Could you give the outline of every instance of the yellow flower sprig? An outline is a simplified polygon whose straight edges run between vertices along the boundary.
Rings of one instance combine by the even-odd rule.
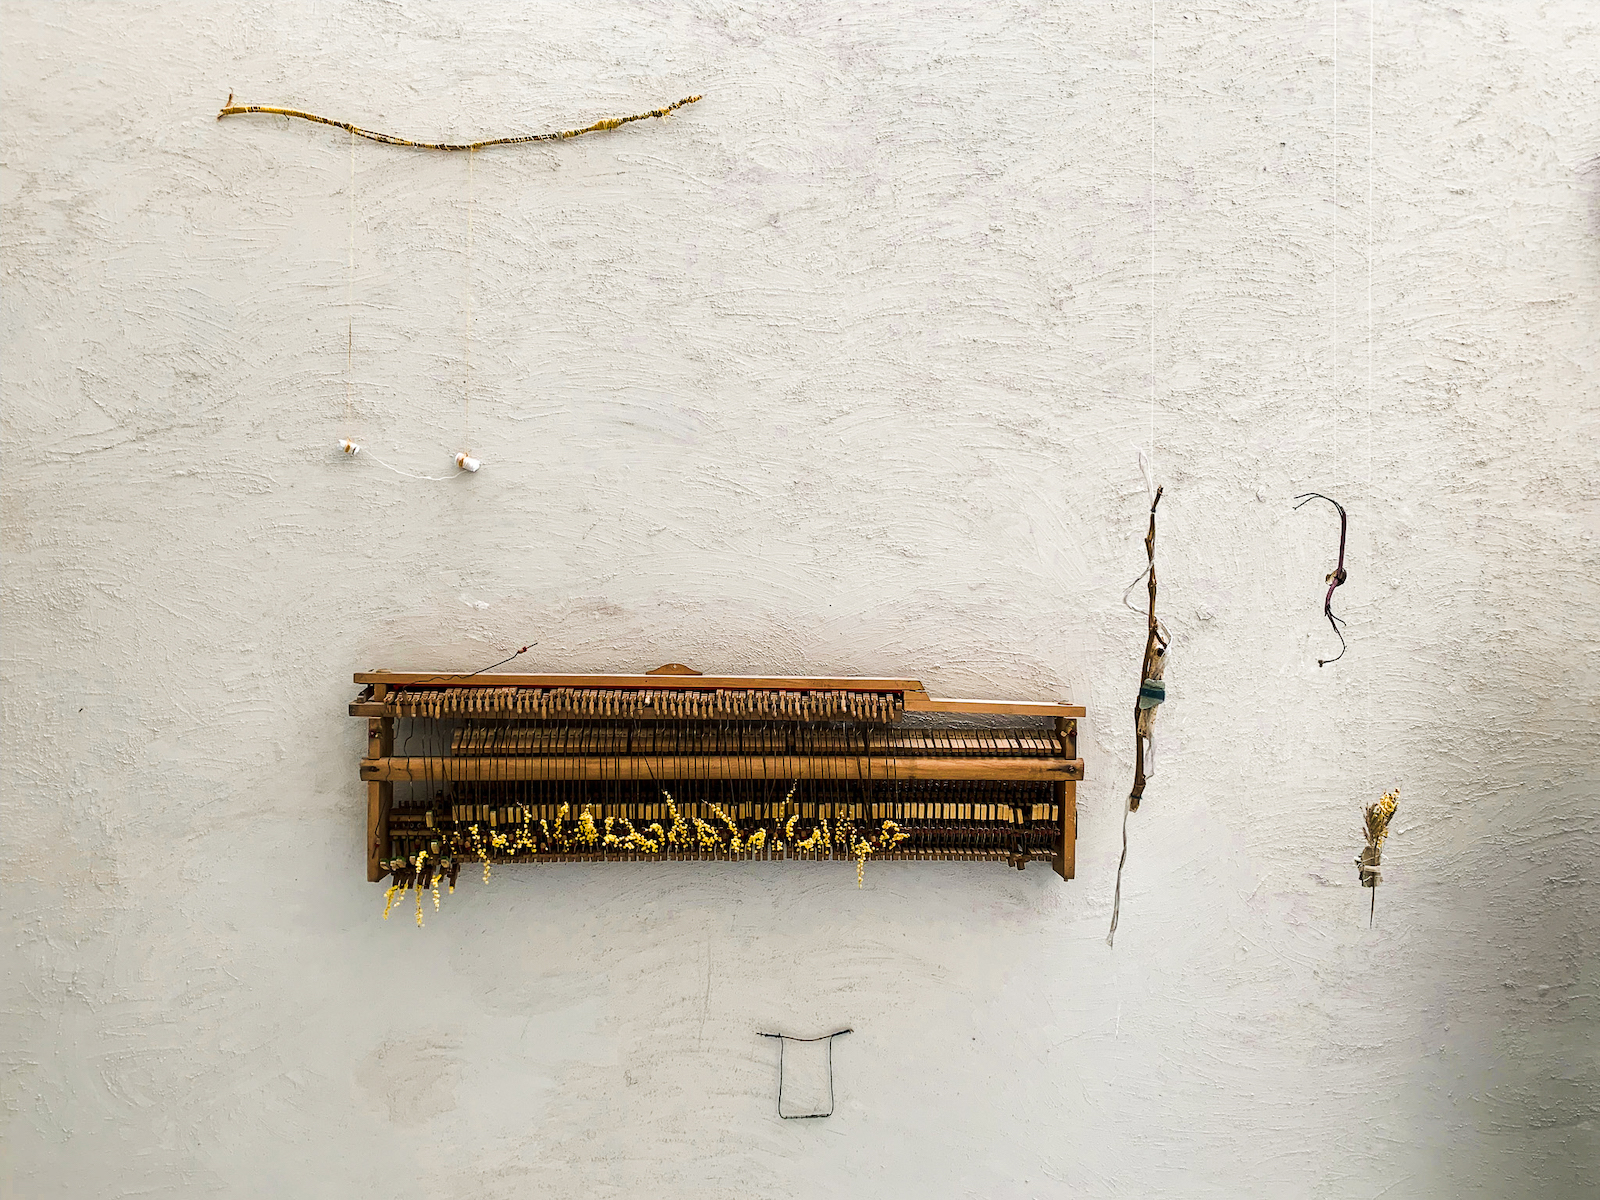
[[[495,822],[459,824],[447,830],[429,822],[437,837],[413,856],[393,858],[382,863],[393,875],[384,895],[384,919],[388,918],[398,900],[414,888],[416,924],[423,925],[424,892],[431,892],[436,913],[442,906],[442,890],[446,881],[452,894],[462,860],[475,858],[483,864],[485,884],[491,879],[494,858],[501,855],[514,859],[524,851],[535,856],[543,844],[568,852],[581,848],[662,854],[671,849],[693,849],[710,856],[726,851],[733,857],[761,855],[770,844],[780,853],[787,847],[832,858],[848,856],[856,861],[858,887],[864,886],[865,863],[875,853],[887,852],[909,837],[894,821],[884,820],[877,834],[859,834],[853,821],[845,816],[818,819],[802,837],[799,812],[788,814],[780,828],[759,827],[744,835],[739,824],[720,804],[708,803],[711,820],[685,816],[670,793],[661,790],[672,819],[668,828],[655,821],[641,831],[626,816],[608,816],[599,821],[587,804],[573,822],[570,804],[562,803],[553,822],[538,818],[538,837],[531,811],[524,808],[519,822],[497,828]],[[1384,798],[1388,814],[1392,815],[1396,794]],[[797,780],[784,800],[787,809],[798,788]]]
[[[1378,802],[1368,805],[1364,810],[1364,829],[1368,844],[1375,852],[1381,852],[1382,845],[1388,835],[1389,824],[1398,806],[1400,791],[1397,787],[1394,791],[1386,793]]]
[[[661,851],[666,843],[667,834],[659,822],[652,822],[647,831],[655,836],[652,838],[638,832],[628,823],[629,832],[627,842],[631,848],[649,853],[657,853]]]
[[[521,823],[513,850],[513,855],[525,849],[531,854],[538,854],[538,840],[532,836],[531,819],[531,810],[524,808]]]
[[[679,812],[671,793],[662,788],[662,794],[666,801],[672,820],[672,824],[666,835],[667,842],[674,846],[687,846],[690,841],[690,827]]]
[[[712,803],[710,807],[713,815],[717,817],[727,826],[729,833],[729,848],[732,854],[738,855],[744,852],[744,846],[737,825],[718,804]]]
[[[479,824],[473,823],[468,828],[470,847],[477,855],[483,864],[483,880],[486,884],[490,879],[492,866],[489,854],[489,848],[483,837]]]
[[[591,848],[598,844],[600,835],[588,805],[584,805],[578,821],[579,830],[578,835],[578,840]]]
[[[425,865],[428,857],[428,851],[422,849],[416,857],[416,874],[414,878],[415,882],[416,901],[415,922],[420,929],[423,925],[423,878]]]
[[[615,847],[636,852],[652,853],[660,850],[661,838],[659,823],[650,827],[658,833],[658,839],[653,841],[638,831],[628,817],[618,817],[614,820],[625,832],[620,835],[611,832],[613,818],[607,817],[606,822],[606,833],[603,839],[603,844],[609,847]]]
[[[858,889],[864,888],[864,870],[866,861],[872,852],[873,848],[870,842],[864,838],[858,838],[852,848],[857,862]]]
[[[1363,830],[1366,842],[1366,846],[1356,861],[1363,886],[1372,887],[1378,882],[1382,846],[1388,835],[1390,823],[1397,809],[1400,793],[1397,787],[1393,792],[1385,793],[1379,801],[1366,805],[1363,811]]]
[[[810,834],[797,844],[799,850],[810,852],[821,852],[827,849],[831,840],[829,828],[826,819],[820,819]]]

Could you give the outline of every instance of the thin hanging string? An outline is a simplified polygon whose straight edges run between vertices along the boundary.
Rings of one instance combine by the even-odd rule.
[[[350,133],[347,233],[347,292],[346,296],[347,342],[345,417],[347,426],[354,421],[353,323],[353,295],[355,268],[355,140],[358,132],[353,129]],[[347,448],[346,453],[364,454],[373,463],[402,477],[419,481],[450,482],[449,477],[440,477],[409,472],[388,463],[361,447],[354,447],[354,443],[343,443]],[[470,203],[469,199],[469,263],[470,259]],[[470,292],[469,288],[469,344],[470,348]],[[470,194],[470,172],[469,168],[469,198]]]
[[[1152,500],[1155,493],[1155,420],[1157,404],[1156,228],[1157,148],[1157,29],[1156,0],[1150,0],[1150,93],[1151,129],[1149,212],[1149,252],[1150,387],[1148,410],[1148,455],[1142,450],[1139,454],[1139,464]],[[1107,939],[1108,947],[1114,946],[1114,938],[1119,923],[1121,886],[1128,848],[1128,820],[1133,803],[1131,794],[1125,799],[1121,833],[1121,848],[1114,887],[1113,908]],[[1148,574],[1148,566],[1124,593],[1124,604],[1129,607],[1128,595]]]
[[[1131,804],[1125,804],[1122,825],[1122,845],[1117,868],[1113,902],[1113,909],[1107,940],[1108,947],[1114,946],[1114,939],[1120,916],[1120,896],[1122,877],[1127,855],[1127,827]]]
[[[348,228],[347,261],[347,365],[345,417],[347,427],[353,419],[354,406],[353,353],[353,290],[355,263],[355,135],[352,130],[349,141]]]
[[[1156,491],[1156,487],[1150,458],[1143,448],[1138,448],[1137,453],[1137,461],[1147,488],[1147,498],[1153,503]],[[1125,607],[1143,617],[1147,617],[1147,610],[1134,606],[1129,599],[1133,590],[1145,581],[1151,568],[1147,565],[1125,590],[1122,599]]]
[[[1150,78],[1151,140],[1150,165],[1150,386],[1148,422],[1148,432],[1150,471],[1146,474],[1147,486],[1154,475],[1155,445],[1155,418],[1157,402],[1157,333],[1156,310],[1156,219],[1157,143],[1156,0],[1150,0]]]
[[[1332,310],[1330,326],[1331,379],[1333,386],[1334,414],[1332,436],[1334,469],[1338,470],[1340,458],[1339,439],[1340,390],[1339,383],[1339,105],[1339,14],[1340,0],[1333,0],[1333,15],[1332,34],[1333,38],[1332,139],[1332,217],[1331,274]]]
[[[473,325],[473,284],[472,271],[474,247],[474,218],[475,198],[474,165],[476,153],[474,149],[468,151],[468,190],[466,268],[466,332],[464,358],[464,445],[466,453],[471,454],[471,356]]]
[[[1369,0],[1368,76],[1367,231],[1367,372],[1366,388],[1367,530],[1375,530],[1374,473],[1373,465],[1374,337],[1373,275],[1374,241],[1373,203],[1374,199],[1375,29],[1375,0]],[[1361,756],[1368,765],[1367,795],[1373,787],[1373,714],[1374,666],[1370,653],[1364,667],[1368,679],[1365,699],[1366,753]],[[1376,538],[1370,534],[1367,552],[1369,578],[1376,578]]]
[[[451,477],[440,477],[411,473],[396,467],[378,458],[369,451],[364,451],[364,456],[376,464],[396,474],[410,479],[437,482],[449,482]]]

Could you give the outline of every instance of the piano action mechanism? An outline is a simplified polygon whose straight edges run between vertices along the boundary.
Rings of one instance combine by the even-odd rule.
[[[424,886],[471,863],[602,861],[710,859],[890,859],[1050,863],[1063,880],[1073,878],[1077,783],[1084,775],[1077,748],[1078,705],[934,698],[914,679],[705,676],[677,663],[640,675],[356,673],[362,692],[349,711],[368,720],[368,747],[359,774],[368,785],[368,880]]]

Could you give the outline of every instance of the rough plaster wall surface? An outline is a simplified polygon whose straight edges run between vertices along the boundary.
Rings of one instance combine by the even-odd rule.
[[[610,1196],[1575,1197],[1598,1169],[1596,412],[1600,357],[1600,12],[1589,2],[1376,5],[1165,1],[1147,3],[321,3],[7,4],[4,11],[4,939],[2,1192],[19,1196]],[[362,879],[361,723],[343,715],[356,668],[476,668],[533,639],[529,669],[639,669],[675,659],[709,670],[914,675],[946,695],[1068,697],[1088,705],[1077,881],[961,864],[806,867],[523,868],[464,885],[419,931]],[[1138,446],[1152,444],[1163,501],[1163,609],[1174,640],[1156,780],[1132,822],[1121,935],[1106,945],[1141,624],[1120,597],[1143,564]],[[426,138],[562,128],[704,92],[681,116],[560,145],[431,157],[276,118],[211,119],[229,91]],[[773,1027],[807,1035],[845,1024],[832,1120],[778,1122]],[[1319,591],[1337,536],[1331,511],[1290,505],[1314,487],[1350,506],[1349,656],[1332,668]],[[1374,930],[1355,877],[1359,804],[1404,786]],[[336,454],[342,436],[412,473],[442,475],[467,443],[488,464],[477,476],[423,483]]]

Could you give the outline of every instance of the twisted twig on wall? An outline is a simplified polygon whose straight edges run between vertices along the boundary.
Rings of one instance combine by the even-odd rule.
[[[529,135],[494,138],[468,143],[434,143],[420,142],[360,128],[354,125],[298,110],[277,107],[234,104],[231,92],[227,103],[219,112],[217,118],[253,113],[276,114],[340,128],[354,135],[380,143],[440,151],[474,151],[493,146],[564,140],[590,133],[613,130],[623,125],[651,117],[664,118],[677,109],[700,100],[700,95],[689,96],[669,105],[631,116],[603,119],[583,128]]]
[[[1135,706],[1136,740],[1136,760],[1134,780],[1129,794],[1128,807],[1130,811],[1138,811],[1147,780],[1145,746],[1149,731],[1149,719],[1155,705],[1144,701],[1155,697],[1150,683],[1161,683],[1161,668],[1168,644],[1156,614],[1157,586],[1154,553],[1156,530],[1156,510],[1164,489],[1158,486],[1152,501],[1145,543],[1149,565],[1147,571],[1149,604],[1147,638],[1141,665],[1141,683],[1140,696]],[[1153,700],[1157,705],[1164,696],[1164,683],[1159,697]]]
[[[1120,917],[1120,886],[1127,855],[1127,816],[1139,808],[1151,768],[1147,759],[1147,744],[1153,751],[1153,723],[1156,709],[1165,699],[1164,666],[1169,643],[1164,627],[1156,615],[1157,585],[1155,562],[1156,513],[1164,488],[1156,487],[1151,499],[1148,530],[1144,540],[1148,562],[1146,572],[1140,577],[1148,580],[1147,636],[1140,671],[1141,684],[1134,708],[1136,741],[1135,775],[1124,809],[1121,855],[1118,862],[1111,921],[1106,944],[1112,946]]]

